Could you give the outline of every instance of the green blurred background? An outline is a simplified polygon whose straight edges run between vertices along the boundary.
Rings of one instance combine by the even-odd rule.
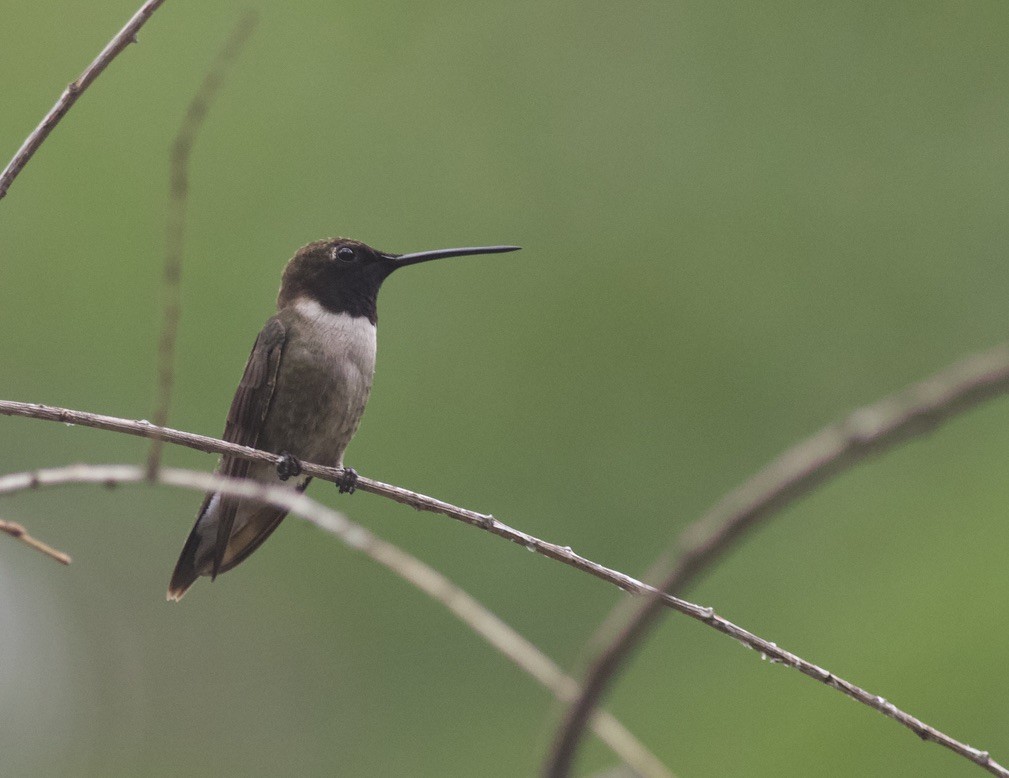
[[[1000,3],[430,2],[256,2],[260,24],[195,146],[173,427],[218,435],[254,335],[271,311],[282,265],[301,243],[341,233],[393,252],[502,241],[523,245],[520,254],[439,263],[396,275],[382,293],[379,365],[370,406],[346,460],[362,473],[477,509],[631,574],[641,574],[659,550],[716,498],[793,442],[846,412],[1004,338],[1009,271],[1009,8]],[[434,603],[319,531],[292,519],[246,565],[169,606],[163,593],[200,496],[151,486],[110,491],[82,487],[4,498],[0,513],[75,556],[68,570],[0,538],[0,758],[4,775],[228,775],[521,776],[535,773],[561,709],[548,695]],[[1009,761],[1008,570],[1009,400],[997,400],[925,438],[846,474],[751,536],[689,595],[733,620],[892,701],[953,735]],[[241,8],[172,0],[72,110],[0,203],[2,396],[136,418],[152,414],[169,145],[189,100]],[[608,701],[610,709],[680,775],[980,775],[979,769],[796,673],[767,663],[714,631],[673,614],[646,644]],[[363,494],[347,498],[319,482],[309,492],[444,571],[568,668],[620,591],[480,532]],[[0,154],[6,162],[60,92],[136,9],[137,0],[30,4],[0,0]],[[0,472],[79,462],[140,462],[147,446],[132,437],[0,417]],[[579,762],[580,775],[614,764],[609,751],[591,741]],[[213,457],[171,448],[169,463],[210,470]]]

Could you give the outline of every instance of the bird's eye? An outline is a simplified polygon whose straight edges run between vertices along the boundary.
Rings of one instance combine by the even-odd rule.
[[[352,247],[344,245],[336,249],[334,253],[334,257],[344,262],[350,262],[354,261],[356,255],[354,250]]]

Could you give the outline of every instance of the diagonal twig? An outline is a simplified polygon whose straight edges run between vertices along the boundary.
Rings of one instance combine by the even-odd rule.
[[[361,552],[438,602],[481,637],[563,702],[570,701],[577,691],[577,684],[548,657],[485,606],[443,575],[413,556],[335,511],[288,487],[180,469],[164,468],[155,473],[154,480],[165,485],[205,492],[219,492],[261,500],[288,510],[336,537],[353,550]],[[74,465],[0,477],[0,495],[45,486],[88,483],[109,486],[138,482],[149,477],[141,468],[129,465]],[[674,778],[673,774],[609,713],[600,710],[591,723],[593,731],[630,767],[645,778]],[[0,522],[0,531],[4,531],[4,522]]]
[[[11,184],[44,141],[81,95],[119,54],[131,43],[136,42],[136,34],[165,0],[147,0],[80,75],[77,79],[68,85],[55,104],[27,138],[12,159],[0,174],[0,200],[4,197]]]
[[[71,564],[72,560],[69,555],[31,536],[23,526],[12,521],[0,520],[0,533],[7,534],[34,549],[65,565]]]
[[[909,439],[926,434],[954,416],[1009,391],[1009,345],[1003,344],[954,364],[924,380],[859,410],[790,448],[740,486],[728,493],[682,534],[672,548],[654,564],[644,580],[661,581],[657,588],[670,593],[681,593],[750,530],[827,481],[876,453],[884,452]],[[585,673],[579,699],[569,708],[557,731],[544,774],[555,777],[568,775],[587,717],[635,648],[662,614],[662,604],[654,600],[618,603],[589,644],[598,645],[608,638],[601,649],[597,649]],[[622,621],[615,634],[610,625]]]
[[[359,476],[357,485],[360,490],[383,496],[417,509],[440,514],[479,528],[612,584],[631,594],[648,598],[701,622],[729,636],[774,662],[793,668],[900,723],[926,741],[934,742],[980,766],[993,775],[1009,778],[1009,771],[988,754],[955,739],[877,696],[717,615],[713,609],[689,602],[574,553],[570,547],[547,542],[500,522],[490,515],[478,513],[402,488]],[[0,415],[13,415],[88,426],[146,437],[159,437],[166,441],[209,452],[224,453],[256,461],[280,462],[280,456],[207,437],[153,426],[147,423],[33,404],[0,401]],[[937,422],[939,410],[946,409],[946,416],[955,414],[1006,388],[1009,383],[1009,347],[1000,347],[976,358],[988,364],[988,369],[977,371],[944,400],[945,406],[931,407],[922,417],[934,419],[924,427],[930,430]],[[65,471],[56,470],[17,474],[0,478],[0,493],[45,485]],[[303,462],[303,473],[334,482],[343,477],[343,470]],[[169,484],[164,470],[159,473],[158,481]],[[103,483],[103,478],[93,475],[94,482]],[[137,469],[135,473],[138,481],[144,471]]]
[[[174,358],[181,311],[181,280],[185,235],[185,221],[189,184],[189,160],[193,146],[209,109],[226,75],[228,68],[241,52],[255,27],[257,19],[255,13],[249,11],[239,21],[207,72],[204,79],[190,103],[171,148],[169,205],[166,229],[166,253],[163,274],[164,310],[158,353],[158,397],[153,419],[156,425],[163,426],[168,422],[174,379]],[[148,458],[148,471],[152,475],[160,463],[162,441],[155,439],[152,443]]]

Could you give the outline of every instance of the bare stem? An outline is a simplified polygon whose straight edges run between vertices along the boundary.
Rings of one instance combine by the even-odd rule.
[[[4,197],[11,184],[44,141],[81,95],[119,54],[131,43],[136,42],[136,34],[165,0],[147,0],[82,73],[77,79],[69,84],[55,104],[27,138],[12,159],[0,174],[0,200]]]
[[[727,494],[681,534],[674,545],[653,566],[644,579],[661,582],[658,587],[667,593],[682,593],[750,530],[826,482],[876,453],[884,452],[911,438],[922,436],[955,416],[1009,391],[1009,345],[1003,344],[963,360],[906,389],[853,412],[839,422],[794,445],[744,483]],[[568,775],[588,716],[637,646],[661,615],[664,604],[653,598],[631,602],[622,601],[611,612],[588,645],[598,647],[585,673],[579,699],[569,708],[558,730],[543,773],[554,778]]]
[[[64,565],[69,565],[72,561],[69,555],[52,547],[47,544],[32,537],[22,525],[10,521],[0,520],[0,532],[10,536]]]
[[[577,684],[540,650],[463,589],[420,560],[335,511],[290,488],[183,469],[160,468],[153,480],[165,485],[204,492],[211,491],[260,500],[290,511],[337,538],[352,549],[363,553],[446,608],[473,631],[563,702],[569,702],[577,694]],[[106,486],[136,483],[151,479],[145,469],[128,465],[74,465],[66,467],[0,476],[0,495],[24,490],[71,484],[100,484]],[[636,773],[647,778],[675,778],[670,771],[609,713],[600,710],[591,723],[592,730]],[[0,529],[29,543],[28,536],[19,525],[0,521]]]
[[[545,541],[504,524],[488,514],[477,513],[415,492],[359,476],[358,488],[422,510],[440,514],[479,528],[612,584],[631,594],[645,597],[722,632],[771,661],[793,668],[898,722],[925,740],[937,743],[1002,778],[1009,778],[1009,771],[991,758],[988,752],[976,749],[951,737],[898,708],[882,697],[875,695],[717,615],[713,609],[684,600],[574,553],[570,548]],[[13,415],[81,425],[159,439],[204,451],[228,454],[253,460],[277,463],[281,458],[277,455],[190,433],[156,427],[147,423],[33,404],[0,401],[0,415]],[[950,415],[994,394],[993,386],[1009,383],[1009,349],[1000,349],[1002,358],[1002,370],[992,369],[986,377],[976,376],[973,386],[962,386],[960,400],[947,399],[948,410],[944,415]],[[0,494],[47,484],[51,480],[64,484],[66,469],[12,475],[0,478]],[[303,462],[304,473],[330,481],[342,477],[343,470]],[[160,482],[173,485],[171,471],[164,469],[157,475]],[[141,480],[146,470],[133,469],[128,480]],[[92,468],[89,472],[91,482],[103,483]],[[251,483],[242,488],[267,490],[262,484]],[[200,483],[202,491],[213,488],[208,481]],[[965,396],[975,397],[974,403],[966,403]],[[868,426],[862,425],[863,435],[869,434]]]
[[[256,15],[250,11],[242,17],[207,72],[202,83],[190,103],[173,143],[170,158],[170,186],[166,236],[166,254],[163,272],[164,308],[158,355],[158,401],[153,417],[155,425],[163,426],[168,422],[174,379],[174,364],[177,335],[181,313],[181,282],[185,237],[185,223],[189,184],[189,161],[194,143],[230,65],[242,51],[256,24]],[[160,464],[162,441],[155,439],[152,443],[148,458],[148,473],[152,476]]]

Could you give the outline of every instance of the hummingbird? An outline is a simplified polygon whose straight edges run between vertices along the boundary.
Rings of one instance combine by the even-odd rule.
[[[357,477],[355,470],[343,467],[344,452],[358,428],[372,386],[376,355],[377,296],[384,280],[398,268],[447,257],[511,252],[520,247],[507,245],[445,249],[403,254],[384,253],[358,241],[337,237],[312,242],[299,249],[285,267],[276,304],[277,312],[268,320],[256,340],[228,413],[223,440],[281,455],[279,464],[256,462],[223,455],[215,473],[274,484],[293,478],[296,491],[305,491],[312,477],[302,475],[301,460],[343,469],[339,492],[353,492]],[[216,492],[206,494],[171,578],[166,599],[178,601],[200,576],[216,577],[240,564],[268,538],[286,516],[285,510],[250,499],[226,496]]]

